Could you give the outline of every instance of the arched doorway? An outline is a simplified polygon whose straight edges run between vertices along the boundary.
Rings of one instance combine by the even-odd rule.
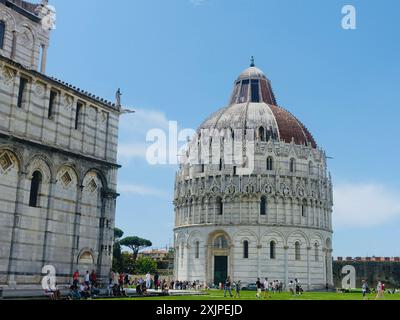
[[[77,264],[78,262],[78,268],[81,273],[84,274],[84,272],[94,270],[95,268],[95,259],[94,255],[92,251],[87,249],[83,249],[79,254]]]
[[[229,237],[226,233],[222,231],[218,231],[210,234],[208,242],[207,277],[207,282],[215,285],[219,285],[220,283],[224,283],[226,279],[232,271],[232,261],[230,261],[231,253],[231,242]]]

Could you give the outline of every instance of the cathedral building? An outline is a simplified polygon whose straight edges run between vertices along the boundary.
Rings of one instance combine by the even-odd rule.
[[[82,275],[88,270],[96,270],[99,278],[107,277],[112,261],[113,232],[116,206],[117,148],[119,117],[121,112],[120,103],[112,103],[60,80],[47,76],[45,72],[51,25],[51,9],[46,1],[36,4],[20,0],[0,0],[0,286],[8,288],[36,286],[41,284],[43,266],[54,265],[58,283],[70,283],[72,272],[78,269]]]
[[[332,269],[332,209],[333,203],[331,178],[327,171],[327,158],[325,152],[320,148],[307,128],[291,113],[278,105],[269,79],[252,62],[251,66],[242,73],[234,83],[233,91],[229,104],[213,114],[201,124],[196,135],[191,141],[176,176],[174,201],[175,211],[175,258],[174,275],[177,280],[199,281],[210,285],[223,283],[229,275],[233,281],[241,280],[242,284],[254,283],[258,277],[281,281],[287,286],[290,281],[297,278],[305,289],[314,290],[333,284]]]

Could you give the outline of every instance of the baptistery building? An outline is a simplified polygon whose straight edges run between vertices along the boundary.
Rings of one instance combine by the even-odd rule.
[[[297,277],[305,289],[318,289],[333,284],[332,269],[332,182],[327,170],[327,158],[325,153],[317,144],[309,130],[291,113],[278,105],[269,78],[252,62],[251,67],[242,72],[235,82],[229,104],[213,114],[201,124],[182,158],[179,170],[176,175],[174,200],[175,214],[175,226],[174,230],[175,252],[174,277],[179,280],[198,281],[209,285],[222,283],[229,275],[234,281],[241,280],[242,284],[255,282],[258,277],[281,281],[286,285]]]

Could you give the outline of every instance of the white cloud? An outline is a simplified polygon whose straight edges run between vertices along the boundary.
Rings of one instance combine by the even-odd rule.
[[[123,161],[125,160],[129,160],[133,158],[146,158],[147,145],[144,143],[120,143],[118,147],[118,158]]]
[[[162,190],[150,187],[142,186],[144,185],[128,184],[120,184],[118,187],[118,192],[121,194],[125,194],[141,196],[153,196],[161,198],[168,198],[168,193]]]
[[[153,129],[160,129],[168,133],[169,121],[164,113],[155,110],[145,109],[136,109],[134,114],[130,114],[124,115],[120,118],[119,133],[118,160],[123,162],[125,165],[132,159],[137,158],[146,159],[146,152],[149,145],[146,141],[146,136],[149,131]]]
[[[335,228],[363,228],[374,227],[386,224],[400,217],[400,191],[392,189],[381,184],[369,183],[337,184],[334,189],[334,211],[333,218]]]
[[[154,128],[168,130],[169,121],[164,113],[155,110],[145,109],[135,109],[135,114],[124,115],[121,117],[120,124],[120,136],[124,139],[123,134],[132,133],[146,135],[147,131]],[[133,138],[130,135],[129,138]]]

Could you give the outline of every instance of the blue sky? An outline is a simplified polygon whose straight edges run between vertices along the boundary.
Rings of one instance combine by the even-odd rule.
[[[112,99],[117,88],[121,86],[123,105],[137,110],[137,114],[124,116],[121,120],[119,161],[123,166],[119,174],[120,196],[117,211],[117,225],[128,233],[151,239],[156,247],[163,247],[172,241],[173,216],[172,197],[175,165],[149,166],[144,157],[146,132],[152,128],[165,128],[170,120],[178,122],[180,128],[195,128],[211,113],[227,103],[233,82],[239,73],[249,65],[249,57],[255,55],[257,65],[270,77],[279,104],[294,113],[310,129],[320,146],[333,158],[328,163],[335,183],[334,242],[334,256],[400,255],[400,250],[397,244],[400,225],[399,122],[400,81],[399,2],[395,0],[376,1],[260,0],[114,0],[49,0],[57,8],[57,29],[53,31],[48,58],[48,73],[105,98]],[[341,29],[341,8],[348,3],[357,9],[357,30]]]

